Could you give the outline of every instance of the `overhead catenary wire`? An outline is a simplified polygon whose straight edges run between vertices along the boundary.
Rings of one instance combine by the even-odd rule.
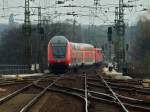
[[[42,12],[48,13],[50,12],[51,14],[51,10],[48,9],[51,8],[55,8],[54,10],[59,12],[59,11],[63,10],[66,11],[65,8],[68,8],[69,11],[70,7],[72,9],[76,11],[78,11],[75,9],[79,9],[83,12],[87,11],[87,9],[91,9],[96,8],[90,3],[88,3],[88,0],[85,2],[82,0],[80,5],[76,2],[78,2],[78,0],[74,0],[73,2],[69,0],[65,1],[64,4],[60,5],[61,6],[56,5],[56,0],[55,1],[49,0],[44,0],[44,2],[41,2],[41,0],[34,0],[31,5],[36,6],[42,6],[40,7],[45,8]],[[96,15],[102,14],[104,15],[100,17],[103,18],[99,20],[105,19],[104,20],[106,21],[100,21],[97,19],[95,19],[96,24],[102,23],[109,24],[113,22],[114,8],[115,7],[119,4],[115,3],[105,3],[104,0],[100,0],[104,2],[102,3],[101,3],[96,6],[98,14]],[[5,13],[9,14],[13,13],[17,14],[19,12],[15,10],[19,8],[21,9],[19,10],[23,10],[23,7],[22,0],[14,0],[12,4],[12,1],[4,0],[0,0],[5,2],[6,3],[2,4],[4,6],[0,6],[0,13],[4,14]],[[131,3],[136,5],[138,6],[133,9],[137,8],[136,9],[138,10],[132,10],[132,15],[138,14],[141,9],[139,7],[140,3],[142,3],[143,6],[141,7],[145,7],[148,8],[149,0],[144,0],[145,2],[145,3],[139,2],[142,0],[126,0],[126,3]],[[83,18],[84,17],[80,17],[80,20],[82,24]],[[76,3],[69,6],[68,4],[73,3],[75,2]],[[22,18],[24,16],[19,16],[18,14],[18,18]],[[131,10],[127,12],[127,13],[131,13]],[[113,18],[109,18],[110,15]],[[128,16],[127,16],[128,18],[130,17]],[[93,20],[95,18],[94,16]],[[17,4],[18,6],[15,5]],[[63,9],[58,9],[61,8]],[[79,10],[78,12],[80,12]],[[68,18],[67,16],[66,18]],[[70,16],[69,18],[71,18]],[[129,1],[131,2],[128,2]]]

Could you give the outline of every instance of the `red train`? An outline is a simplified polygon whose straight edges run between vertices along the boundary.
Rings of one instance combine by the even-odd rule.
[[[103,60],[103,54],[101,50],[99,48],[95,48],[93,45],[81,43],[74,43],[69,41],[63,36],[54,36],[50,41],[48,45],[48,59],[49,69],[50,71],[55,73],[58,72],[64,72],[70,68],[77,69],[77,67],[81,66],[97,64],[101,63]]]

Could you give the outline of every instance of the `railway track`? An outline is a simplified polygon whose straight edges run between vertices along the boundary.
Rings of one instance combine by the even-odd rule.
[[[45,81],[45,77],[46,78],[50,76],[44,75],[41,77],[37,77],[25,78],[22,80],[11,79],[7,79],[0,81],[0,98],[8,95],[9,94],[10,94],[18,90],[19,89],[20,89],[26,86],[30,83],[32,83],[32,82],[40,79],[40,81],[42,77]]]
[[[105,103],[105,107],[106,105],[112,108],[115,112],[118,111],[120,112],[121,110],[121,108],[117,109],[122,105],[121,104],[124,105],[131,108],[131,107],[134,108],[142,110],[142,111],[143,112],[143,110],[145,111],[149,111],[150,109],[148,108],[137,105],[138,104],[145,104],[149,105],[149,102],[144,101],[140,100],[127,97],[122,96],[117,94],[115,98],[112,94],[111,96],[109,91],[107,94],[105,93],[100,92],[95,90],[94,91],[90,90],[89,89],[87,82],[86,83],[87,79],[85,77],[85,75],[83,76],[81,76],[85,78],[84,82],[84,88],[80,89],[79,88],[67,87],[63,85],[63,86],[59,84],[56,84],[52,86],[52,87],[47,90],[52,91],[64,94],[69,96],[73,96],[78,98],[84,100],[85,110],[85,111],[89,112],[87,111],[93,111],[93,109],[90,110],[89,107],[91,107],[92,103],[88,103],[94,101],[94,104],[99,106],[96,106],[99,107],[100,107],[101,104],[101,106]],[[124,100],[124,102],[120,104],[118,101],[116,101],[116,97],[119,99]],[[42,88],[42,86],[36,85],[37,87]],[[99,109],[100,111],[100,108],[98,108],[97,112]],[[127,111],[129,110],[125,110],[123,111]],[[126,100],[127,102],[127,103],[125,102]],[[103,101],[104,103],[102,103]],[[115,103],[115,107],[114,105]],[[105,111],[104,109],[103,111]],[[102,110],[102,107],[101,109]]]
[[[28,79],[28,85],[27,85],[8,95],[0,99],[0,111],[7,110],[4,112],[28,112],[26,111],[34,112],[38,112],[40,109],[40,112],[44,112],[55,111],[62,112],[62,110],[70,112],[69,108],[73,109],[72,112],[100,112],[98,111],[105,112],[139,112],[149,112],[150,110],[150,102],[136,98],[132,98],[128,96],[121,95],[118,91],[128,91],[128,89],[132,89],[135,87],[131,85],[130,86],[126,86],[120,85],[119,87],[120,82],[113,82],[108,79],[106,79],[97,75],[91,73],[87,73],[83,72],[85,73],[72,74],[68,74],[57,76],[55,75],[45,76],[41,78],[35,79]],[[23,98],[21,97],[25,98],[20,101],[18,99]],[[140,88],[137,88],[141,91],[144,91]],[[13,102],[14,102],[17,101],[13,106]],[[10,108],[5,108],[9,106]],[[118,90],[116,89],[119,88]]]
[[[113,107],[113,109],[115,108],[111,105],[114,105],[115,103],[117,109],[118,107],[119,104],[116,101],[114,97],[113,97],[109,94],[102,93],[94,91],[89,91],[88,94],[88,98],[91,100],[95,101],[98,106],[98,103],[100,103],[99,106],[100,108],[100,104],[102,107],[102,104],[105,103],[105,105],[107,104],[108,108],[110,105],[112,109]],[[52,91],[64,94],[69,96],[71,96],[69,95],[74,96],[83,100],[87,97],[84,97],[85,92],[84,89],[74,88],[65,87],[57,85],[54,85],[54,87],[47,89],[50,91]],[[127,100],[125,101],[129,103],[124,103],[125,106],[132,108],[136,108],[136,110],[138,109],[142,111],[143,112],[143,110],[146,111],[150,111],[150,108],[142,107],[144,106],[140,106],[136,105],[139,103],[140,104],[145,104],[143,105],[147,104],[148,107],[149,103],[149,102],[144,101],[140,100],[127,97],[121,96],[122,95],[117,95],[120,99],[125,100]],[[40,88],[43,88],[39,86],[37,86]],[[116,109],[114,110],[115,112],[116,110]],[[102,103],[99,102],[103,102],[103,103]],[[103,111],[105,111],[104,109]],[[120,111],[119,109],[118,111]]]
[[[129,85],[129,87],[126,81],[126,84],[123,80],[123,82],[119,81],[114,83],[111,83],[109,80],[108,83],[113,90],[117,93],[127,97],[129,96],[133,98],[143,100],[148,100],[146,101],[150,100],[148,98],[150,94],[150,91],[148,90],[146,90],[140,87],[135,87],[133,82],[133,85]],[[90,86],[94,86],[98,88],[103,88],[103,89],[107,88],[100,82],[99,83],[97,76],[96,79],[88,79],[89,81],[88,85],[89,84]]]
[[[87,84],[85,84],[89,87],[87,88],[88,90],[89,98],[89,102],[91,102],[89,108],[89,112],[96,111],[94,112],[98,112],[100,111],[104,112],[106,111],[106,107],[108,108],[109,106],[109,109],[107,109],[108,111],[115,112],[119,112],[121,111],[121,107],[122,103],[121,102],[119,103],[120,105],[121,106],[115,105],[112,103],[113,102],[115,102],[116,98],[113,95],[109,96],[108,92],[109,94],[108,89],[107,91],[105,87],[105,89],[103,88],[99,88],[94,85],[91,86],[91,84],[88,79],[88,78],[89,77],[87,73],[85,79],[87,80]],[[101,82],[103,81],[99,80],[99,82],[96,82],[96,84],[99,83],[103,86],[106,87],[106,85]],[[112,101],[112,102],[111,103],[108,101]],[[91,91],[93,92],[90,92]]]
[[[83,101],[84,101],[78,94],[78,97],[74,94],[71,95],[66,93],[67,94],[65,94],[57,89],[57,92],[55,88],[54,90],[55,85],[56,87],[56,82],[59,84],[64,85],[68,85],[63,82],[69,81],[68,82],[71,80],[73,82],[73,83],[71,85],[72,87],[75,79],[74,78],[70,78],[70,75],[60,75],[61,78],[60,79],[58,75],[57,77],[56,75],[54,76],[44,77],[42,80],[42,78],[37,80],[33,80],[33,82],[28,84],[28,85],[23,87],[4,97],[2,97],[0,103],[1,103],[0,107],[0,111],[11,112],[25,112],[29,110],[33,111],[32,110],[32,109],[35,110],[32,108],[32,104],[34,108],[35,104],[34,103],[38,102],[38,100],[44,97],[53,92],[54,92],[53,95],[59,94],[59,96],[66,95],[64,96],[66,100],[67,95],[68,96],[72,99],[76,100],[78,107],[84,104]],[[21,97],[22,93],[23,94],[25,99],[22,99],[21,101],[17,100],[20,99],[17,97]],[[74,87],[79,87],[80,84],[75,84]],[[48,87],[47,85],[51,82],[51,83]],[[12,101],[16,103],[13,105]],[[56,79],[59,78],[59,80],[56,81]],[[79,106],[80,102],[82,102],[81,105],[80,104]],[[76,77],[76,78],[77,81],[78,77]],[[72,101],[73,100],[68,100],[68,101]],[[52,86],[53,88],[50,88]],[[83,111],[84,110],[80,111],[83,112]],[[18,101],[20,102],[15,102]],[[10,108],[5,108],[8,107]],[[67,83],[69,84],[71,83]],[[34,110],[33,112],[35,112]],[[72,105],[73,107],[73,104]]]
[[[13,112],[25,112],[46,92],[48,88],[58,81],[58,80],[62,78],[62,76],[61,76],[57,78],[52,82],[50,83],[46,86],[45,86],[43,90],[39,89],[35,86],[33,85],[39,82],[41,80],[45,80],[42,78],[37,80],[32,82],[33,83],[30,83],[26,86],[22,87],[22,88],[17,90],[10,94],[6,96],[1,98],[0,101],[0,111]],[[8,107],[10,108],[7,108]]]
[[[93,90],[98,92],[96,93],[101,93],[99,92],[103,89],[102,93],[103,92],[106,92],[107,95],[114,97],[115,101],[112,100],[102,99],[102,96],[101,98],[97,97],[94,98],[105,101],[108,103],[112,103],[115,104],[120,105],[125,112],[130,111],[134,111],[132,110],[137,111],[137,110],[139,111],[140,109],[140,112],[146,112],[150,111],[150,103],[149,101],[141,100],[135,98],[131,98],[129,97],[123,96],[119,94],[115,91],[113,91],[117,89],[113,86],[115,85],[111,86],[113,85],[109,83],[111,82],[107,82],[102,76],[96,76],[96,84],[89,82],[89,84],[88,82],[89,87],[94,88],[100,88],[99,91],[97,91],[98,89]],[[130,89],[133,87],[129,86],[129,87],[127,86],[125,90],[123,90],[127,92],[130,87]],[[117,83],[116,85],[120,87],[119,89],[119,91],[121,87],[122,89],[122,85],[119,86]],[[98,82],[99,79],[99,85],[98,85],[97,81]],[[119,101],[116,100],[119,99]],[[91,81],[93,82],[93,80]],[[102,83],[103,81],[103,85]],[[141,89],[140,91],[142,91]],[[146,92],[145,94],[147,94]]]

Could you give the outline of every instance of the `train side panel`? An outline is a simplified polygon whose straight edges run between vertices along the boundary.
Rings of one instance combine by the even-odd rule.
[[[66,48],[66,53],[65,64],[69,66],[71,63],[71,43],[69,41]]]
[[[96,64],[100,64],[103,60],[103,54],[101,50],[101,49],[96,48],[96,52],[95,50],[96,54],[96,56],[95,60]]]
[[[83,62],[83,56],[82,58],[83,55],[83,51],[81,50],[79,45],[75,43],[70,43],[70,67],[74,67],[81,66]]]
[[[51,45],[49,41],[48,48],[48,63],[51,63],[52,57]]]
[[[94,51],[92,50],[86,50],[82,53],[84,53],[84,58],[83,56],[84,61],[84,65],[91,65],[95,63],[95,58]]]

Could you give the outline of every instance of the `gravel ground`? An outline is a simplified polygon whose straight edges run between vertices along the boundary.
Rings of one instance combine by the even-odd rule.
[[[81,100],[75,98],[70,96],[66,96],[58,93],[52,92],[47,92],[40,100],[38,103],[36,103],[29,112],[83,112],[83,102],[82,104]]]

